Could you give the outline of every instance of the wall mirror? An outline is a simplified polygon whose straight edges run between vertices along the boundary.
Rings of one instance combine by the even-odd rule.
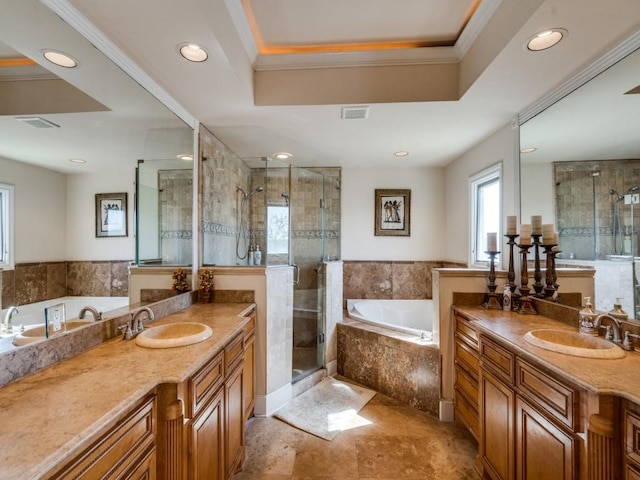
[[[558,232],[561,252],[558,256],[558,266],[595,268],[595,305],[597,310],[609,312],[618,298],[630,318],[640,319],[640,291],[638,287],[640,271],[640,139],[637,128],[640,109],[640,51],[633,51],[564,97],[520,126],[521,169],[521,213],[523,220],[537,214],[543,215],[543,223],[554,223]]]
[[[132,226],[142,225],[144,237],[136,237],[145,247],[134,253],[133,242],[134,228],[130,228],[126,250],[119,252],[118,260],[134,259],[135,253],[141,253],[137,260],[162,260],[173,265],[191,265],[191,240],[185,241],[185,222],[192,219],[192,191],[187,195],[183,193],[186,184],[192,185],[194,144],[194,130],[127,74],[59,16],[38,0],[0,0],[0,158],[31,164],[69,175],[84,175],[100,189],[94,193],[114,191],[107,180],[95,180],[103,174],[131,178],[131,193],[137,165],[143,165],[143,198],[146,202],[137,212],[140,216]],[[88,238],[82,246],[84,259],[103,259],[109,240]],[[60,67],[46,60],[43,55],[46,50],[65,52],[78,62],[75,68]],[[16,243],[19,248],[22,233],[16,228]],[[71,163],[70,159],[83,160],[84,164]],[[129,204],[132,210],[135,200],[131,194]],[[21,262],[21,254],[16,251],[16,261]],[[187,154],[191,160],[179,160]],[[39,261],[36,257],[26,261]],[[166,188],[159,187],[160,181]]]

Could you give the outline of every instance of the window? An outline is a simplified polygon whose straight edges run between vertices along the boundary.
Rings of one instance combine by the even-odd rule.
[[[496,232],[498,239],[498,250],[501,249],[501,186],[501,163],[487,169],[470,178],[471,220],[471,247],[470,266],[486,265],[490,257],[485,253],[487,249],[487,232]]]
[[[13,185],[0,184],[0,269],[10,270],[14,268],[13,259],[13,220],[14,216],[13,205],[14,189]]]

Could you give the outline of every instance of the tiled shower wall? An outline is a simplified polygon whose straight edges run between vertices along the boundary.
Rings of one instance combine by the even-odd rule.
[[[175,265],[189,265],[192,260],[192,224],[193,202],[193,169],[183,170],[159,170],[158,175],[159,205],[160,213],[160,251],[163,262]]]
[[[77,296],[128,296],[129,287],[128,282],[128,267],[131,261],[70,261],[66,262],[52,262],[17,264],[14,270],[1,272],[0,284],[2,291],[0,307],[5,308],[12,305],[18,306],[70,295]]]
[[[343,261],[343,308],[346,308],[346,299],[432,299],[432,276],[434,268],[466,268],[464,264],[440,261]]]
[[[203,247],[202,257],[204,265],[236,265],[236,235],[237,231],[236,222],[240,196],[236,189],[238,185],[247,192],[251,191],[250,183],[251,169],[209,131],[201,126],[200,131],[200,155],[203,160],[201,166],[201,177],[202,185],[200,190],[202,210],[201,226],[203,238],[201,243]]]
[[[617,195],[610,194],[611,189],[622,195],[633,185],[640,185],[640,160],[606,160],[601,161],[561,162],[554,163],[554,173],[557,227],[559,232],[560,246],[564,258],[588,259],[603,258],[610,254],[639,255],[637,238],[632,242],[631,237],[637,233],[640,221],[632,222],[631,205],[625,205],[624,201],[617,202]],[[615,211],[616,205],[619,209],[623,235],[615,240],[622,239],[622,245],[614,246],[614,224]],[[640,216],[640,206],[635,206],[634,217]]]

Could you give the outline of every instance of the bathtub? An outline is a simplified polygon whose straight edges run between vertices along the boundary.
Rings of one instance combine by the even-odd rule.
[[[67,321],[76,319],[81,309],[86,306],[92,306],[102,313],[108,312],[119,308],[128,306],[129,302],[129,297],[100,297],[78,296],[68,296],[25,305],[17,306],[18,312],[13,314],[12,319],[12,324],[14,328],[14,332],[19,332],[22,325],[26,329],[37,327],[45,324],[45,308],[62,303],[65,305],[65,316]],[[7,306],[7,308],[1,310],[0,315],[3,322],[8,309],[12,306]],[[95,321],[91,313],[87,313],[84,320]]]
[[[366,323],[379,326],[411,335],[417,336],[424,340],[433,340],[433,300],[420,300],[350,299],[347,303],[347,313],[349,318]]]
[[[438,417],[439,411],[441,376],[441,354],[438,343],[438,328],[432,300],[356,300],[347,300],[347,318],[337,324],[337,370],[339,374],[418,409]]]

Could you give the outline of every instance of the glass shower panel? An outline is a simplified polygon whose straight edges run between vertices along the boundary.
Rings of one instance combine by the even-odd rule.
[[[294,274],[293,327],[293,355],[292,376],[294,382],[309,375],[323,366],[324,339],[323,290],[323,270],[325,229],[324,191],[324,175],[301,168],[292,166],[290,170],[290,191],[288,192],[290,208],[290,262],[297,267]]]
[[[594,260],[596,255],[596,249],[598,242],[598,227],[596,220],[595,183],[598,178],[589,171],[570,171],[568,172],[556,172],[556,216],[561,254],[561,258],[568,259]]]

